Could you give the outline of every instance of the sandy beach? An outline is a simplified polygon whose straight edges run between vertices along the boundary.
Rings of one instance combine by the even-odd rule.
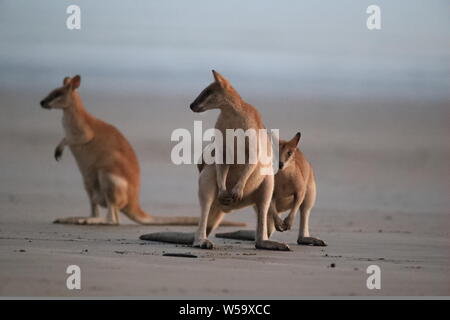
[[[30,2],[0,1],[0,207],[0,297],[109,297],[116,296],[171,297],[261,297],[290,298],[306,296],[395,296],[450,295],[450,74],[448,2],[440,1],[378,1],[382,14],[381,30],[367,30],[367,1],[288,1],[281,5],[273,0],[197,2],[176,1],[156,2],[137,0],[125,8],[123,1],[77,1],[81,11],[81,29],[69,30],[66,25],[68,2],[46,0]],[[227,77],[245,100],[258,108],[267,128],[280,129],[281,138],[288,139],[301,131],[300,147],[313,166],[317,180],[318,198],[310,220],[311,234],[327,241],[328,247],[297,246],[298,218],[292,231],[274,234],[272,238],[289,243],[293,252],[257,251],[252,243],[212,238],[218,248],[212,251],[138,240],[142,234],[167,230],[194,231],[195,227],[149,227],[136,225],[121,214],[121,227],[100,227],[51,224],[57,218],[89,215],[89,204],[74,158],[67,149],[59,163],[53,157],[54,148],[63,137],[60,111],[43,110],[38,103],[67,76],[82,75],[80,94],[89,112],[119,128],[133,146],[141,163],[141,206],[151,214],[169,216],[200,216],[197,194],[197,170],[195,165],[175,165],[171,160],[171,132],[182,127],[192,132],[194,121],[203,121],[203,129],[213,128],[218,111],[195,115],[188,105],[212,80],[211,68]],[[251,207],[230,214],[226,219],[245,222],[248,229],[255,229],[256,218]],[[366,269],[373,264],[381,268],[381,289],[368,290]],[[81,267],[81,290],[67,290],[68,265]],[[168,253],[190,253],[197,258],[164,256]],[[219,228],[218,232],[231,231],[236,228]]]
[[[445,104],[428,105],[436,112],[420,112],[420,106],[408,105],[408,117],[397,118],[394,112],[382,112],[389,104],[358,114],[356,105],[347,100],[348,113],[344,120],[332,109],[322,112],[328,102],[310,100],[297,103],[286,100],[282,107],[302,113],[300,124],[271,109],[271,99],[255,99],[263,114],[271,123],[284,122],[285,132],[292,133],[299,124],[304,134],[303,150],[316,168],[318,183],[318,201],[311,218],[311,233],[329,242],[329,247],[309,247],[295,245],[299,222],[292,231],[274,234],[274,238],[291,244],[292,252],[272,252],[255,250],[252,243],[212,238],[218,248],[210,252],[183,246],[139,241],[140,234],[165,230],[192,231],[194,227],[149,227],[136,225],[123,216],[119,227],[100,227],[57,225],[51,223],[55,218],[88,214],[89,207],[73,157],[67,151],[59,164],[53,158],[53,149],[61,135],[59,113],[43,110],[35,103],[37,95],[18,95],[2,91],[2,97],[16,107],[8,109],[8,117],[1,117],[1,128],[2,166],[0,240],[0,295],[5,296],[63,296],[238,297],[275,297],[373,295],[448,295],[450,291],[450,244],[448,202],[449,153],[441,136],[449,136],[448,128],[442,118],[449,115]],[[148,114],[148,109],[163,115],[163,122],[147,117],[135,117],[123,108],[120,95],[111,100],[88,92],[85,96],[92,106],[91,110],[121,128],[135,146],[141,162],[143,182],[142,191],[142,206],[152,213],[163,215],[199,215],[196,193],[196,167],[187,165],[177,166],[170,163],[171,143],[165,143],[171,130],[186,123],[188,127],[197,116],[187,110],[188,95],[176,99],[158,96],[142,97],[132,102],[133,113]],[[69,291],[66,287],[66,267],[73,264],[80,266],[82,273],[82,289]],[[374,264],[381,268],[382,290],[368,290],[366,286],[366,268]],[[249,228],[254,228],[256,219],[252,209],[248,208],[229,215],[228,219],[246,222]],[[349,141],[355,128],[366,117],[383,124],[383,130],[378,132],[378,124],[367,123],[363,134]],[[416,123],[433,124],[433,129],[414,137]],[[191,253],[198,258],[166,257],[163,253]],[[214,121],[215,114],[201,117],[206,123]],[[219,228],[218,232],[233,230],[233,228]],[[335,127],[327,125],[331,118]]]

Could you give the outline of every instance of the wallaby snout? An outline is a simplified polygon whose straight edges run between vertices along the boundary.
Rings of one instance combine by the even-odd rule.
[[[202,91],[199,95],[190,105],[190,109],[194,112],[198,113],[206,111],[209,108],[206,108],[208,97],[212,94],[212,90],[208,87],[212,86],[208,86],[207,88]]]
[[[45,109],[50,109],[50,107],[45,99],[40,101],[40,106]]]
[[[199,105],[194,102],[190,104],[190,109],[194,112],[198,113],[203,111],[203,109],[198,106]]]

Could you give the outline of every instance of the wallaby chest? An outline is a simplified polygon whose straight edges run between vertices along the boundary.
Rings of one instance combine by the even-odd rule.
[[[279,198],[288,197],[292,196],[297,193],[301,193],[306,186],[305,185],[304,180],[299,168],[294,164],[293,165],[283,170],[278,171],[275,176],[275,181],[274,196]]]

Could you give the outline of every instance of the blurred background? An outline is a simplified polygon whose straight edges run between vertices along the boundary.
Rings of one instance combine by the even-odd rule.
[[[171,134],[175,128],[193,129],[193,120],[205,120],[204,128],[213,126],[218,113],[193,114],[188,106],[201,90],[212,81],[211,69],[216,69],[229,79],[244,99],[260,110],[267,127],[280,129],[281,138],[290,138],[298,131],[302,132],[301,147],[315,169],[318,182],[318,200],[311,224],[325,230],[337,230],[341,227],[376,231],[380,228],[376,221],[390,221],[385,228],[407,232],[416,215],[447,216],[450,212],[450,139],[450,69],[450,3],[444,0],[416,1],[375,1],[381,8],[382,30],[369,31],[366,26],[366,9],[373,1],[196,1],[98,1],[34,1],[0,0],[0,207],[3,223],[15,221],[49,221],[57,217],[88,214],[88,203],[74,159],[67,150],[60,164],[53,160],[53,149],[63,136],[59,112],[42,110],[38,103],[49,91],[60,85],[65,76],[79,74],[83,77],[80,92],[88,111],[117,126],[135,147],[141,162],[143,207],[153,213],[198,215],[197,172],[194,165],[175,166],[170,162]],[[68,30],[66,8],[73,3],[81,7],[81,30]],[[424,230],[448,234],[447,226],[430,219]],[[235,215],[232,219],[255,219],[248,215]],[[361,220],[370,218],[377,219],[372,225]]]

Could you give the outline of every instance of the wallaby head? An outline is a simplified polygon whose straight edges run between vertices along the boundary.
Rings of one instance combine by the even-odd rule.
[[[227,79],[214,70],[212,71],[214,78],[214,82],[207,86],[190,105],[191,110],[195,112],[203,112],[207,110],[214,109],[221,109],[230,105],[235,105],[240,103],[241,99],[239,95]]]
[[[47,109],[65,109],[70,107],[73,103],[74,96],[74,92],[80,85],[81,81],[81,77],[78,75],[72,78],[66,76],[63,81],[63,86],[55,89],[50,92],[40,103],[41,107]]]
[[[291,140],[287,141],[280,140],[279,143],[279,169],[281,170],[287,167],[291,162],[291,161],[294,157],[295,152],[297,148],[301,135],[299,131]]]

